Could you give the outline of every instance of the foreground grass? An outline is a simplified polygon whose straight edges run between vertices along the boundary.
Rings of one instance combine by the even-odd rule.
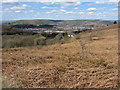
[[[99,35],[101,39],[93,40],[89,39],[90,37],[89,38],[90,33],[85,33],[81,35],[82,39],[80,38],[75,39],[75,38],[70,39],[69,41],[63,44],[57,43],[52,45],[46,46],[40,47],[42,46],[23,47],[19,48],[3,49],[3,72],[5,76],[13,76],[10,78],[12,78],[16,81],[18,81],[22,83],[18,86],[21,86],[21,84],[23,88],[115,88],[119,85],[117,83],[118,77],[118,73],[117,66],[118,68],[117,61],[118,63],[117,50],[117,29],[113,29],[109,30],[103,31],[100,32],[105,32],[101,34],[102,36],[96,32],[94,36]],[[84,44],[84,42],[82,42],[82,47],[81,44],[80,40],[86,40]],[[83,54],[84,51],[84,56]]]

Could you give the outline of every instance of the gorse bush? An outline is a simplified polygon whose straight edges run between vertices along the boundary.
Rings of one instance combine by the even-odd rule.
[[[15,46],[15,44],[14,40],[10,39],[11,40],[6,40],[8,41],[4,44],[3,42],[3,47],[11,48]]]
[[[34,39],[34,44],[37,45],[46,45],[46,38],[44,37],[39,37]]]
[[[56,70],[56,71],[65,73],[67,70],[68,69],[63,66],[59,66],[55,68]]]
[[[2,44],[3,49],[4,48],[8,48],[21,47],[30,46],[41,45],[45,45],[46,39],[44,37],[38,36],[34,36],[30,35],[32,36],[19,36],[19,39],[16,35],[16,39],[15,37],[13,38],[3,39]]]
[[[3,46],[2,44],[3,48],[10,48],[19,47],[26,46],[30,46],[34,45],[33,41],[28,38],[23,38],[17,39],[18,38],[14,39],[9,39],[5,42],[3,42]]]
[[[48,33],[43,33],[45,32],[41,33],[41,35],[47,38],[48,38],[52,39],[56,37],[59,33],[50,33],[52,34]]]

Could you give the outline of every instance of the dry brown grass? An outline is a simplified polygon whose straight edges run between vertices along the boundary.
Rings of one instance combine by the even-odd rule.
[[[100,30],[102,29],[88,33],[88,32],[81,34],[82,39],[77,39],[73,38],[69,40],[70,41],[64,44],[56,44],[48,46],[42,46],[44,47],[38,46],[28,47],[7,49],[3,49],[3,63],[2,61],[3,69],[3,74],[9,78],[13,78],[17,81],[19,81],[23,84],[20,85],[23,87],[30,88],[63,88],[61,87],[68,88],[102,88],[113,87],[117,87],[117,74],[118,74],[117,70],[118,58],[117,54],[118,48],[118,44],[117,27],[115,28],[110,28],[112,27],[111,25],[109,29],[108,25],[107,28]],[[85,46],[86,49],[85,54],[87,57],[83,58],[81,45],[80,40],[85,40],[86,43]],[[99,40],[91,40],[92,35],[95,35],[99,37]]]

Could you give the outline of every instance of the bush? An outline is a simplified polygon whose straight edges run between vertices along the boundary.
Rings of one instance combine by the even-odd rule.
[[[64,66],[58,66],[57,68],[56,66],[56,71],[65,73],[67,70]]]
[[[68,63],[72,63],[75,62],[82,60],[82,57],[77,58],[73,57],[74,58],[69,58],[68,61]]]
[[[59,33],[50,33],[52,34],[48,33],[41,33],[41,35],[47,38],[51,39],[55,38],[58,34]]]
[[[22,86],[22,82],[18,81],[13,78],[11,78],[6,76],[2,76],[2,88],[19,88]],[[13,89],[13,90],[14,90],[15,89]]]
[[[110,63],[103,59],[96,59],[94,60],[86,60],[87,63],[91,65],[92,64],[96,66],[100,66],[107,67],[109,64]]]
[[[75,38],[77,39],[81,39],[79,35],[78,34]]]
[[[26,46],[33,46],[34,45],[34,41],[33,43],[32,40],[25,38],[23,38],[19,40],[18,39],[14,40],[16,39],[11,39],[7,40],[4,44],[3,42],[3,49],[4,47],[9,48],[19,47]]]
[[[5,47],[9,48],[13,48],[15,46],[14,42],[15,44],[14,40],[10,39],[9,41],[8,39],[5,45]]]
[[[44,37],[39,37],[34,39],[34,44],[37,45],[46,45],[46,38]]]
[[[2,45],[3,48],[10,48],[19,47],[30,46],[34,46],[34,38],[36,38],[36,36],[21,36],[23,35],[19,36],[15,35],[13,37],[7,36],[3,38]]]

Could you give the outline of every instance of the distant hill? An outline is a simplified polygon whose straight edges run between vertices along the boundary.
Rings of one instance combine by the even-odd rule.
[[[101,20],[65,20],[61,22],[59,22],[60,27],[61,26],[68,26],[66,25],[73,26],[84,26],[88,25],[101,26],[109,25],[113,24],[113,21]]]
[[[24,24],[40,25],[56,25],[64,27],[69,27],[78,26],[82,26],[91,25],[96,27],[109,25],[113,24],[113,21],[105,20],[17,20],[19,21],[15,21],[7,23],[7,24],[11,25]]]
[[[0,21],[0,23],[7,23],[14,22],[14,20],[2,20],[4,21]]]
[[[19,20],[17,21],[8,23],[11,25],[22,24],[26,24],[39,25],[52,24],[53,24],[53,22],[48,20]]]

